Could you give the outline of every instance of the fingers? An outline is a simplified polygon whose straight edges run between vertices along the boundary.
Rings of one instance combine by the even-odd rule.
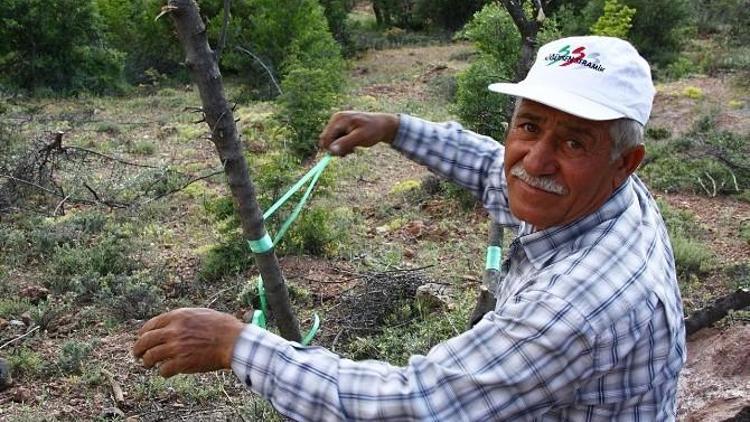
[[[146,351],[163,343],[168,336],[164,329],[158,329],[156,330],[149,331],[142,335],[140,337],[136,342],[133,347],[133,355],[137,358],[141,358]]]
[[[328,146],[328,150],[333,154],[337,156],[345,156],[353,152],[356,147],[361,145],[362,143],[361,135],[357,132],[360,132],[356,130],[352,132],[335,140]]]
[[[156,329],[161,328],[167,325],[171,319],[174,311],[169,311],[171,312],[164,313],[152,318],[143,325],[138,332],[139,336],[149,331]]]
[[[176,358],[175,359],[171,359],[164,362],[159,366],[159,372],[161,376],[165,378],[169,378],[177,374],[182,373],[192,373],[196,371],[190,371],[185,369],[182,359]]]
[[[163,344],[147,349],[142,358],[143,364],[145,368],[151,368],[156,364],[163,361],[173,359],[172,347],[167,344]]]
[[[321,133],[319,139],[319,147],[326,149],[335,141],[339,138],[346,135],[353,129],[352,122],[352,117],[354,113],[348,112],[338,112],[333,115],[326,126]]]

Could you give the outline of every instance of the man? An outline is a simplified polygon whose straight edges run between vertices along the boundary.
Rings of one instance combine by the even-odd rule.
[[[339,156],[381,141],[477,194],[497,223],[516,227],[518,236],[511,244],[505,266],[508,274],[497,292],[497,307],[468,331],[434,347],[426,356],[413,356],[406,367],[394,367],[382,362],[352,362],[318,347],[304,347],[211,310],[181,309],[155,318],[145,324],[133,351],[149,367],[159,362],[162,375],[231,368],[251,390],[268,398],[281,413],[297,420],[674,420],[677,377],[685,359],[684,328],[671,247],[657,207],[643,184],[632,174],[644,157],[643,128],[649,116],[654,93],[648,65],[626,41],[603,37],[575,37],[555,41],[542,47],[527,78],[518,84],[494,83],[489,89],[519,97],[504,148],[490,139],[464,130],[455,123],[437,124],[406,116],[366,113],[336,113],[321,136],[321,145]]]

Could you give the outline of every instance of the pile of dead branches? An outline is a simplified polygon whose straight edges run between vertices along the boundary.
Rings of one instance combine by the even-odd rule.
[[[383,272],[372,272],[360,274],[360,281],[351,288],[342,294],[340,300],[327,316],[327,320],[340,328],[339,340],[343,340],[353,335],[368,335],[378,333],[385,328],[386,319],[405,303],[413,301],[418,287],[431,281],[422,269],[413,269],[395,270]]]

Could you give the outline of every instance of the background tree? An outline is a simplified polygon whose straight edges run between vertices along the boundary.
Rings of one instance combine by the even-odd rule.
[[[1,0],[0,5],[0,37],[3,41],[0,45],[0,82],[10,87],[30,91],[44,89],[64,93],[73,93],[87,90],[99,93],[116,93],[124,90],[123,67],[123,54],[107,45],[103,35],[105,26],[92,0]]]
[[[594,24],[591,28],[591,33],[596,35],[616,37],[626,39],[629,31],[632,26],[632,17],[636,14],[636,10],[620,3],[616,0],[606,0],[603,14]]]

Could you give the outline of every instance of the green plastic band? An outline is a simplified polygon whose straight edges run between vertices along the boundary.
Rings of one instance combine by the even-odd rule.
[[[268,311],[267,307],[267,303],[265,291],[262,278],[263,277],[259,276],[257,282],[257,288],[260,301],[261,312],[262,311],[266,315]]]
[[[253,314],[252,320],[252,324],[258,326],[262,328],[266,328],[266,321],[265,314],[260,310],[255,310]]]
[[[310,330],[307,334],[302,341],[301,345],[307,346],[312,340],[315,336],[319,328],[320,324],[320,320],[317,314],[314,314],[314,318],[313,325]]]
[[[267,219],[271,216],[292,196],[309,180],[313,177],[322,172],[332,159],[332,155],[326,154],[322,159],[278,200],[263,214],[264,219]]]
[[[322,171],[315,174],[310,182],[310,183],[299,203],[295,207],[290,215],[287,219],[282,225],[273,242],[275,246],[288,230],[293,222],[297,219],[304,206],[322,174]]]
[[[500,270],[501,257],[502,253],[501,247],[497,246],[488,246],[487,250],[486,263],[486,269]]]
[[[274,243],[267,232],[262,239],[256,240],[249,240],[248,243],[250,250],[254,253],[264,253],[272,249],[274,245]]]

